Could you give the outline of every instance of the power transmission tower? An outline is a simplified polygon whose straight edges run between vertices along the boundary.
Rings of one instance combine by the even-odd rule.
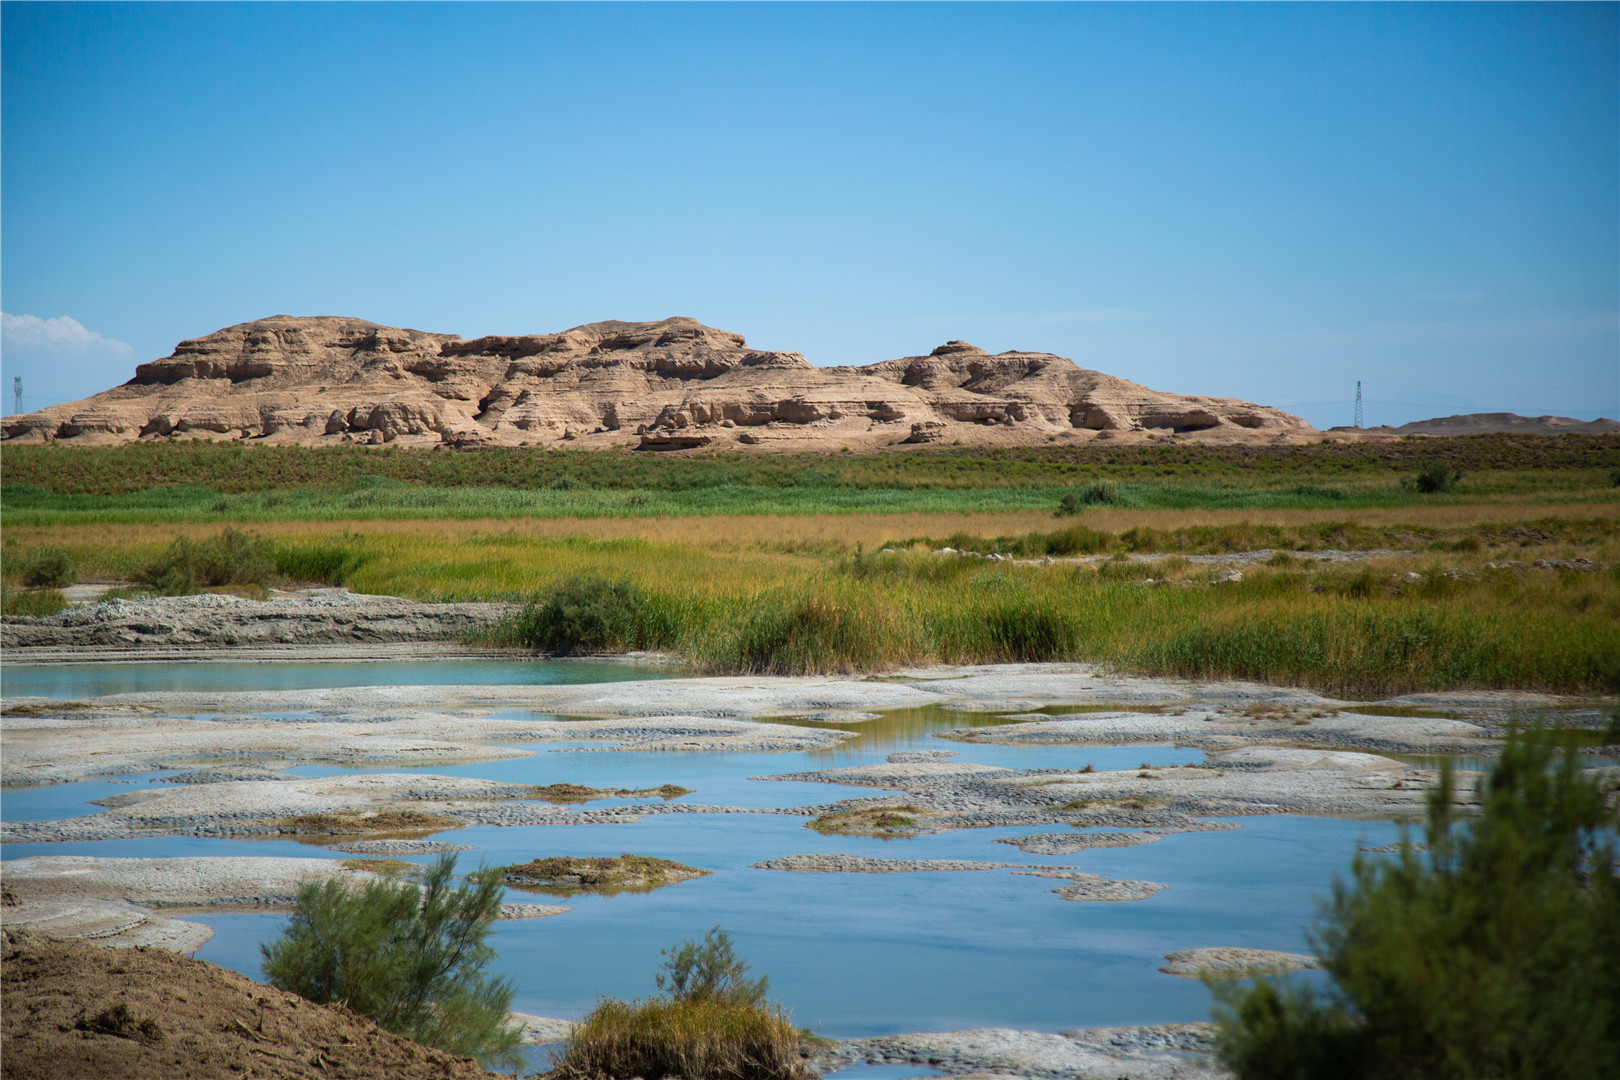
[[[1358,429],[1363,428],[1362,384],[1358,379],[1356,391],[1354,419],[1354,426]]]
[[[21,377],[14,377],[14,392],[15,406],[14,411],[17,415],[21,413],[22,389]]]

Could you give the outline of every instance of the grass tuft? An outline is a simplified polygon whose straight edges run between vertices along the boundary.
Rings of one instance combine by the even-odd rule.
[[[0,614],[8,616],[31,617],[43,617],[59,613],[70,605],[66,597],[58,588],[21,591],[0,588]]]
[[[870,807],[821,815],[808,823],[807,827],[824,834],[833,835],[865,835],[882,837],[911,834],[918,831],[920,819],[927,815],[920,808],[907,804],[902,805]]]
[[[816,1076],[801,1057],[802,1036],[779,1007],[747,1005],[718,998],[653,998],[642,1002],[603,1001],[575,1027],[550,1075],[555,1080],[612,1080],[624,1077],[656,1077],[683,1080],[811,1080]]]
[[[608,580],[594,575],[568,578],[540,598],[534,600],[497,632],[498,640],[531,648],[567,653],[629,649],[641,645],[647,637],[644,621],[648,595],[627,579]]]

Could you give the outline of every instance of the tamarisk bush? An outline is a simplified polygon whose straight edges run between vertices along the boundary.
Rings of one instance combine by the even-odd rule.
[[[421,884],[372,880],[357,890],[337,877],[301,886],[291,920],[280,939],[262,947],[264,975],[270,984],[318,1003],[340,1002],[392,1031],[432,1047],[478,1058],[485,1064],[520,1064],[516,1049],[521,1032],[508,1020],[513,988],[504,978],[490,978],[484,970],[496,953],[484,942],[501,908],[501,870],[479,869],[462,885],[454,885],[455,855],[443,856],[424,873]]]

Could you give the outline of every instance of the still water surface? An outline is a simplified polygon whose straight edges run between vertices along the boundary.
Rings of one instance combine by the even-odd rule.
[[[682,673],[675,669],[614,662],[550,661],[429,660],[352,662],[202,661],[60,664],[7,663],[0,671],[0,694],[6,697],[42,697],[72,701],[115,694],[162,691],[197,692],[278,691],[375,686],[442,685],[540,685],[593,683],[674,677]]]
[[[721,924],[799,1023],[833,1037],[991,1026],[1058,1031],[1081,1026],[1206,1020],[1211,1000],[1203,985],[1157,972],[1167,951],[1223,944],[1304,952],[1307,930],[1335,872],[1344,872],[1358,844],[1387,845],[1400,835],[1391,823],[1282,816],[1243,818],[1237,830],[1167,836],[1157,843],[1054,858],[1028,855],[997,839],[1066,827],[978,829],[896,840],[819,835],[799,816],[763,814],[678,814],[645,817],[635,824],[466,828],[441,836],[474,847],[462,864],[523,862],[541,855],[652,854],[714,871],[711,876],[648,893],[556,899],[509,889],[509,899],[569,905],[564,916],[498,924],[496,970],[514,980],[517,1010],[565,1018],[583,1014],[601,996],[640,997],[651,993],[660,950]],[[939,730],[998,721],[994,716],[928,708],[889,711],[879,720],[845,726],[861,735],[834,750],[773,754],[601,752],[601,744],[545,744],[531,757],[431,769],[434,773],[543,784],[557,782],[633,788],[672,783],[697,789],[682,801],[755,808],[800,806],[877,793],[868,788],[752,778],[872,762],[903,749],[949,749],[956,760],[1023,769],[1125,768],[1201,761],[1203,752],[1169,747],[1002,747],[936,739]],[[1115,878],[1163,882],[1170,887],[1143,901],[1075,904],[1052,893],[1062,882],[1001,869],[953,873],[801,874],[752,869],[753,862],[789,854],[834,852],[883,857],[963,859],[1070,867]],[[510,664],[457,662],[457,678],[424,679],[425,665],[252,664],[257,688],[369,685],[394,666],[402,683],[600,681],[586,665],[536,665],[524,681]],[[175,837],[92,843],[7,845],[5,858],[34,854],[346,856],[301,843]],[[274,938],[286,921],[282,914],[193,915],[218,931],[197,956],[257,977],[260,942]],[[4,792],[2,813],[14,821],[96,812],[85,800],[139,789],[158,777],[144,774],[136,785],[96,782]],[[27,692],[6,684],[6,693],[82,698],[147,676],[81,674],[58,667],[59,685],[38,677]],[[170,665],[161,689],[218,690],[218,665]],[[646,676],[617,665],[601,665],[621,678]],[[358,771],[304,767],[300,776]],[[146,665],[73,665],[101,669]]]

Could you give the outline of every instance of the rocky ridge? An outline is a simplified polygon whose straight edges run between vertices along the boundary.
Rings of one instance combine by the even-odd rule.
[[[1013,446],[1057,439],[1144,439],[1151,433],[1188,435],[1207,442],[1295,441],[1320,435],[1300,417],[1249,402],[1159,392],[1051,354],[1013,351],[993,355],[963,341],[950,341],[927,354],[856,367],[814,367],[800,353],[751,349],[743,336],[679,316],[654,322],[597,322],[557,333],[475,338],[388,327],[353,318],[273,316],[179,343],[172,356],[138,365],[133,380],[89,398],[6,419],[0,431],[5,440],[103,445],[178,437],[319,445],[346,442],[410,445],[636,446],[656,450],[753,447],[768,449],[863,448],[936,442]]]
[[[1496,412],[1453,415],[1410,422],[1399,426],[1384,425],[1362,429],[1342,427],[1332,428],[1336,432],[1363,432],[1378,435],[1469,435],[1495,433],[1547,434],[1608,434],[1620,432],[1620,421],[1604,418],[1586,421],[1573,418],[1548,415],[1529,417],[1513,413]]]

